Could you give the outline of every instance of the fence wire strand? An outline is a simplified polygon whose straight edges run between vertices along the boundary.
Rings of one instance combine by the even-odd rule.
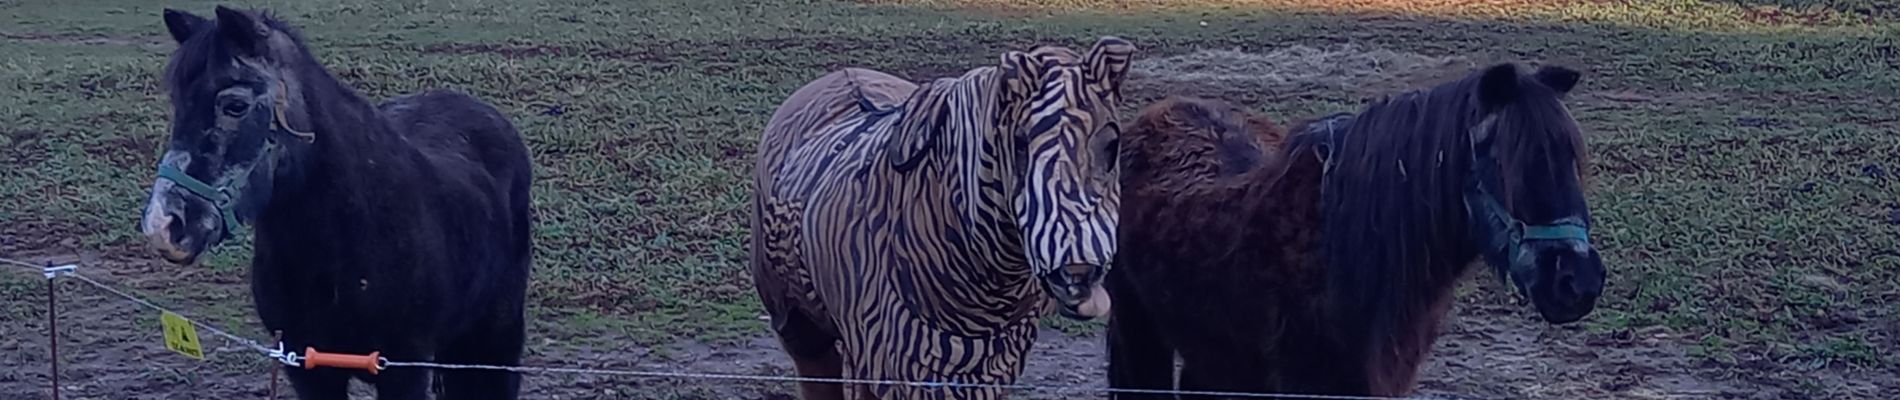
[[[41,270],[46,266],[12,259],[0,258],[0,264],[4,264],[14,266],[35,270]]]
[[[1199,391],[1034,385],[1026,384],[978,384],[947,382],[878,380],[734,374],[669,372],[527,366],[509,366],[393,361],[385,361],[381,365],[385,367],[414,367],[419,368],[497,370],[519,373],[555,373],[633,376],[637,377],[715,380],[740,380],[780,382],[904,386],[935,388],[1001,389],[1016,391],[1030,391],[1139,394],[1260,398],[1284,398],[1326,400],[1378,400],[1413,399],[1417,397],[1391,397],[1276,393]]]
[[[517,373],[602,375],[697,380],[734,380],[768,382],[904,386],[934,388],[998,389],[1014,391],[1031,391],[1073,393],[1105,393],[1208,396],[1254,398],[1286,398],[1324,400],[1376,400],[1417,399],[1421,397],[1396,397],[1244,392],[1199,391],[1015,384],[980,384],[949,382],[909,381],[738,374],[646,371],[565,367],[458,364],[380,359],[379,368],[408,368],[493,370]],[[293,352],[281,353],[252,340],[205,324],[187,316],[98,281],[75,270],[61,272],[60,275],[74,278],[104,292],[156,311],[181,315],[193,326],[255,351],[267,359],[289,363],[302,358]],[[47,267],[0,257],[0,264],[9,264],[41,270]]]
[[[195,319],[165,308],[122,291],[115,289],[77,272],[66,274],[101,290],[157,311],[174,314],[184,317],[187,322],[196,327],[256,351],[268,357],[272,354],[272,350],[254,341],[205,324]]]

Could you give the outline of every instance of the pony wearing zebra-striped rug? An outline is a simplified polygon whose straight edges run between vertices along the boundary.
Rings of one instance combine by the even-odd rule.
[[[1002,55],[1000,63],[918,85],[875,70],[852,68],[833,71],[799,88],[776,110],[760,141],[754,180],[754,213],[751,223],[752,271],[757,291],[783,347],[804,377],[994,385],[1011,384],[1020,373],[1047,299],[1065,316],[1084,319],[1104,316],[1110,304],[1100,284],[1114,255],[1119,196],[1117,103],[1135,46],[1121,39],[1105,36],[1083,55],[1056,45]],[[853,398],[910,399],[991,399],[1006,393],[998,387],[886,385],[850,385]],[[806,382],[799,387],[805,400],[845,398],[846,385]]]
[[[1483,259],[1511,282],[1549,324],[1573,323],[1590,313],[1603,287],[1606,269],[1588,239],[1592,221],[1582,184],[1588,166],[1580,130],[1562,101],[1582,76],[1559,65],[1529,71],[1500,63],[1451,82],[1375,101],[1356,114],[1340,113],[1297,125],[1287,137],[1262,124],[1243,124],[1254,117],[1218,102],[1172,100],[1143,114],[1131,127],[1125,149],[1123,232],[1107,288],[1117,303],[1108,332],[1110,385],[1114,388],[1321,395],[1396,396],[1410,393],[1457,285],[1477,259]],[[1173,398],[1119,394],[1115,398]],[[1181,359],[1178,381],[1173,361]]]

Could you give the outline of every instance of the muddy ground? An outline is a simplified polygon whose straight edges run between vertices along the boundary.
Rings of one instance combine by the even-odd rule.
[[[1895,378],[1880,371],[1856,371],[1840,366],[1786,366],[1767,360],[1745,360],[1733,365],[1696,361],[1675,339],[1656,332],[1588,332],[1574,326],[1552,326],[1536,321],[1523,306],[1508,304],[1509,299],[1480,290],[1454,308],[1428,366],[1421,373],[1420,397],[1458,399],[1573,399],[1577,398],[1730,399],[1879,398],[1899,387]],[[270,390],[269,364],[253,351],[200,330],[207,355],[204,361],[193,360],[164,349],[155,312],[71,278],[59,279],[62,397],[68,399],[141,399],[266,398]],[[531,333],[529,365],[671,373],[789,376],[791,364],[768,335],[721,343],[681,342],[665,346],[610,345],[634,342],[631,338],[600,337],[597,333],[553,333],[541,329]],[[696,379],[554,373],[525,376],[524,399],[791,399],[796,390],[784,383],[715,378]],[[31,270],[7,270],[0,298],[8,321],[0,326],[0,393],[9,399],[50,399],[43,285]],[[1073,335],[1045,329],[1022,378],[1024,384],[1076,388],[1104,388],[1105,358],[1100,333]],[[85,274],[116,288],[144,291],[163,290],[127,277],[148,277],[167,268],[156,263],[109,260],[86,267]],[[194,291],[189,302],[218,301],[249,305],[241,282],[215,282]],[[1106,398],[1102,393],[1051,391],[1019,392],[1018,399]],[[244,321],[200,320],[247,335],[256,322],[247,315]],[[371,398],[360,386],[358,398]]]

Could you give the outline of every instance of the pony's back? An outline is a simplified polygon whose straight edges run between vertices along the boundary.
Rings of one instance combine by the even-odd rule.
[[[1285,132],[1265,117],[1252,115],[1235,105],[1217,100],[1189,97],[1170,96],[1144,108],[1123,136],[1121,181],[1124,189],[1124,203],[1136,201],[1146,193],[1173,193],[1184,187],[1202,184],[1219,178],[1237,175],[1267,163],[1271,154],[1278,153],[1286,140]]]
[[[755,179],[759,190],[775,190],[775,176],[822,176],[822,174],[780,174],[778,170],[789,153],[805,147],[805,143],[813,138],[815,132],[827,132],[817,128],[865,113],[864,107],[868,106],[878,109],[886,109],[898,106],[918,88],[916,84],[879,71],[856,68],[845,68],[825,75],[799,88],[778,107],[766,126],[759,143],[759,155],[756,162]]]

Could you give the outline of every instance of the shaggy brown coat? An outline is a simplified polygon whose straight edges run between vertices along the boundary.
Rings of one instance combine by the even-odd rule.
[[[1117,305],[1109,326],[1110,383],[1113,388],[1236,392],[1390,396],[1410,393],[1457,284],[1480,254],[1493,261],[1501,251],[1522,256],[1506,266],[1514,283],[1552,324],[1570,322],[1588,313],[1602,287],[1603,267],[1587,241],[1563,237],[1486,244],[1510,233],[1482,216],[1501,216],[1513,223],[1546,226],[1554,221],[1581,221],[1587,236],[1589,212],[1578,182],[1586,169],[1580,133],[1559,99],[1577,83],[1577,72],[1550,66],[1528,75],[1505,63],[1442,85],[1381,100],[1356,115],[1341,113],[1298,124],[1289,137],[1233,106],[1210,100],[1169,99],[1146,109],[1125,135],[1122,211],[1117,259],[1106,286]],[[1487,197],[1484,181],[1505,181],[1496,193],[1509,216],[1471,207]],[[1177,355],[1182,362],[1178,386],[1172,366]]]

